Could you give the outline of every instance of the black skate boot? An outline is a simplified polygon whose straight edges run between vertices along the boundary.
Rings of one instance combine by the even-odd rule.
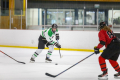
[[[115,74],[114,73],[114,78],[116,78],[120,79],[120,72],[119,72]]]
[[[35,62],[34,58],[31,57],[30,62],[33,63]]]
[[[103,71],[103,73],[99,75],[98,74],[98,79],[101,80],[107,80],[108,79],[108,75],[107,70],[105,71]]]
[[[46,62],[47,63],[51,63],[53,61],[47,57],[47,54],[46,56],[46,60],[45,58]]]

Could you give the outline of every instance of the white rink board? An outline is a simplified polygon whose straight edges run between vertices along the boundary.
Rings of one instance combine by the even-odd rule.
[[[98,45],[99,41],[98,35],[98,31],[59,31],[60,39],[59,41],[62,46],[62,48],[80,49],[93,49],[93,47]],[[0,45],[4,45],[17,46],[24,46],[37,47],[38,45],[38,38],[40,35],[42,31],[40,30],[10,30],[0,29]]]

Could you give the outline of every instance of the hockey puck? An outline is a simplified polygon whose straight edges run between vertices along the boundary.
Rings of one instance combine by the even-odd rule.
[[[56,62],[55,65],[58,65]]]

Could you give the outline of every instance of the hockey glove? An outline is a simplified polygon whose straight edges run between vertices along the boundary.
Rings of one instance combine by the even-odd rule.
[[[96,45],[94,48],[94,52],[95,54],[99,54],[100,52],[98,48],[97,47]]]
[[[55,42],[54,44],[57,48],[61,48],[61,45],[59,43]]]
[[[57,32],[56,36],[56,40],[59,40],[59,34]]]

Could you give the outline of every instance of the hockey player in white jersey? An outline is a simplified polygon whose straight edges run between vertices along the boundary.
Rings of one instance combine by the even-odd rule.
[[[30,60],[30,62],[35,62],[35,58],[40,54],[45,47],[45,44],[49,49],[47,54],[46,55],[46,59],[45,57],[46,62],[50,62],[53,60],[50,59],[50,55],[51,56],[54,49],[54,44],[57,48],[61,48],[61,45],[58,43],[52,40],[55,35],[56,35],[56,40],[59,40],[59,36],[57,26],[58,28],[57,24],[54,24],[53,23],[52,28],[47,29],[44,31],[42,31],[42,33],[39,38],[38,49],[35,51]]]

